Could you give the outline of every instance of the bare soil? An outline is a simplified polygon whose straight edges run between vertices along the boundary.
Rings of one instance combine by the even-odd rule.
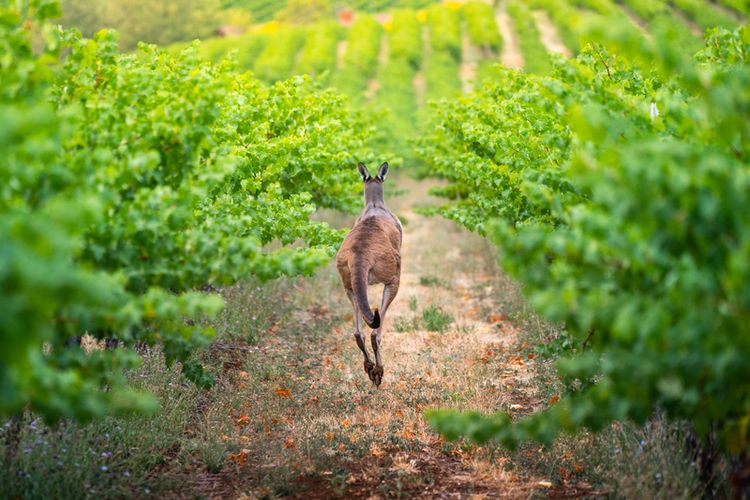
[[[380,48],[378,55],[378,66],[383,67],[388,61],[389,50],[388,37],[384,34],[381,38]],[[371,101],[377,93],[380,88],[380,85],[376,78],[367,81],[367,88],[365,92],[365,98],[367,102]]]
[[[462,60],[459,69],[459,75],[461,83],[462,92],[467,93],[472,91],[476,77],[478,62],[481,57],[481,53],[478,48],[473,46],[470,41],[468,35],[464,32],[461,39],[462,45]]]
[[[524,60],[520,48],[519,41],[515,33],[512,20],[505,9],[505,4],[501,2],[496,9],[496,13],[495,18],[503,43],[500,59],[503,65],[509,68],[522,68],[524,65]]]
[[[733,19],[739,23],[743,23],[747,21],[746,17],[741,13],[734,10],[718,2],[714,1],[715,2],[709,2],[708,4],[710,8],[713,8],[718,11],[724,15]]]
[[[536,10],[532,12],[534,18],[541,36],[541,40],[548,52],[557,53],[561,54],[566,57],[571,57],[571,51],[562,41],[559,36],[557,29],[550,19],[546,11]]]
[[[337,69],[342,69],[344,66],[344,60],[348,44],[347,40],[342,40],[337,43],[336,58],[336,65]]]
[[[416,72],[413,79],[413,83],[415,94],[415,98],[418,108],[422,108],[425,104],[426,82],[423,72],[421,69]],[[430,53],[429,38],[429,31],[427,28],[423,28],[421,32],[422,37],[423,53],[425,54],[425,58],[429,58]]]
[[[620,4],[619,7],[625,14],[629,19],[632,24],[648,39],[652,38],[651,34],[648,30],[648,25],[646,21],[635,13],[634,11],[624,4]]]
[[[693,35],[697,37],[702,37],[703,33],[701,29],[697,24],[687,17],[685,13],[676,7],[672,7],[671,12],[677,19],[688,27]]]

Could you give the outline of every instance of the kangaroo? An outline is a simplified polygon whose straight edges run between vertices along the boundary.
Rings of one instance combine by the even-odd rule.
[[[384,162],[379,168],[376,177],[372,177],[363,162],[358,164],[358,170],[364,183],[364,197],[365,205],[355,222],[352,229],[344,240],[336,256],[336,264],[344,288],[354,310],[355,336],[356,343],[364,355],[364,370],[377,387],[381,384],[384,371],[380,347],[382,327],[388,308],[396,296],[399,288],[401,267],[400,251],[403,233],[403,228],[398,218],[385,207],[383,184],[389,168],[388,162]],[[367,284],[380,284],[384,284],[380,308],[370,308],[367,293]],[[372,330],[371,343],[375,358],[374,365],[368,352],[360,324],[361,317]]]

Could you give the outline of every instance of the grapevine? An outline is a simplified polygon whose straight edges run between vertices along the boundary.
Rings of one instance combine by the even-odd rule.
[[[195,291],[200,287],[232,283],[252,274],[262,279],[311,272],[334,253],[342,233],[309,218],[318,206],[350,210],[356,205],[355,181],[345,167],[368,152],[365,141],[371,126],[358,114],[348,110],[342,99],[300,78],[265,87],[248,74],[238,74],[229,60],[215,65],[200,59],[196,45],[175,54],[142,44],[136,54],[119,54],[116,33],[102,31],[92,40],[55,29],[44,20],[57,14],[55,2],[39,0],[25,14],[11,9],[2,19],[0,42],[15,64],[0,67],[3,92],[0,116],[4,136],[0,172],[6,181],[0,191],[0,233],[3,243],[0,279],[4,309],[2,324],[2,392],[0,411],[11,415],[29,407],[52,420],[67,416],[85,420],[113,412],[154,409],[154,400],[129,389],[124,373],[140,361],[130,346],[140,343],[161,346],[168,362],[181,362],[185,375],[204,386],[213,381],[192,355],[208,343],[213,333],[201,319],[215,315],[221,307],[220,297]],[[127,347],[88,354],[69,344],[69,339],[84,333],[99,339],[116,337]],[[39,25],[47,44],[39,56],[31,51],[31,34],[23,28],[29,19]],[[290,244],[301,240],[307,244],[267,251],[268,243]],[[71,52],[62,59],[59,54],[67,46]]]
[[[469,99],[466,106],[445,105],[432,138],[424,141],[422,150],[439,174],[452,181],[442,192],[457,199],[439,211],[470,228],[487,234],[501,246],[501,264],[522,283],[529,302],[550,320],[563,325],[576,346],[558,361],[558,371],[570,392],[546,411],[513,422],[506,413],[488,416],[444,410],[431,413],[431,422],[450,438],[466,435],[480,442],[495,438],[511,448],[530,439],[550,444],[561,431],[598,430],[618,419],[643,423],[659,409],[672,419],[689,421],[701,437],[717,431],[724,449],[734,455],[745,455],[750,447],[748,394],[750,339],[748,330],[750,225],[750,174],[746,167],[750,135],[748,113],[750,107],[747,27],[733,33],[720,29],[710,30],[705,47],[692,61],[658,58],[650,75],[597,47],[587,47],[575,61],[559,63],[551,79],[506,72],[505,79]],[[490,213],[496,222],[485,222]]]

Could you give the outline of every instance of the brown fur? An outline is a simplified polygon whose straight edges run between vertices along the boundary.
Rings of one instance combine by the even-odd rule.
[[[378,328],[378,324],[372,324],[374,314],[370,309],[367,299],[367,285],[380,283],[387,284],[397,284],[400,279],[400,257],[401,235],[395,222],[379,216],[374,216],[363,219],[358,219],[352,230],[345,239],[337,255],[337,266],[343,285],[345,289],[354,291],[357,304],[364,317],[366,323],[373,328]]]
[[[397,294],[400,282],[401,261],[400,252],[402,237],[402,227],[397,217],[384,206],[382,185],[388,168],[387,162],[380,166],[378,176],[373,178],[361,163],[359,167],[364,181],[365,206],[350,232],[342,244],[336,257],[336,263],[344,288],[354,307],[357,344],[365,355],[365,368],[373,381],[379,384],[382,377],[382,364],[379,351],[380,331],[388,307]],[[376,365],[372,364],[364,344],[363,336],[359,326],[359,314],[361,314],[366,324],[372,328],[372,344],[376,359]],[[370,307],[367,297],[367,284],[384,284],[384,292],[380,309]]]

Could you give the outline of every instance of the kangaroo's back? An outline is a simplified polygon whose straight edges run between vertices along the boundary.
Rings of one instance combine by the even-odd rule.
[[[351,230],[345,238],[340,248],[338,255],[342,258],[347,258],[354,253],[370,259],[382,258],[391,255],[400,257],[400,251],[402,239],[402,233],[399,220],[394,217],[378,215],[358,218]]]

